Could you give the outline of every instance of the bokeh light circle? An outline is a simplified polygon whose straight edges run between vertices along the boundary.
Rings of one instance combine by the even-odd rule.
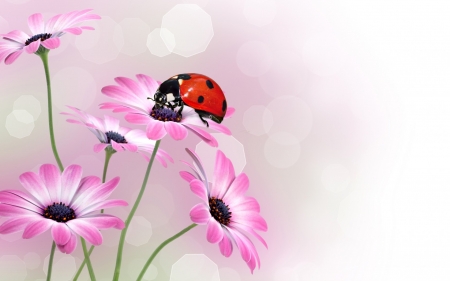
[[[271,112],[265,106],[261,105],[253,105],[244,112],[243,120],[243,124],[247,131],[251,134],[256,136],[260,136],[264,134],[268,133],[273,124],[273,117]]]

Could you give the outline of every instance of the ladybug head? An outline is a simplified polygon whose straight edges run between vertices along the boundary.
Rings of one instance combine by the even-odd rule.
[[[161,104],[161,105],[166,103],[167,101],[166,94],[162,93],[161,93],[158,89],[154,95],[154,99],[155,103],[160,104]]]

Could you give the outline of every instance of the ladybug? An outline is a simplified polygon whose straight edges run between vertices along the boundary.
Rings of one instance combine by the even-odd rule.
[[[218,84],[212,79],[202,74],[190,73],[185,74],[180,74],[173,76],[162,83],[159,87],[154,95],[155,104],[154,109],[160,108],[166,106],[173,110],[175,107],[180,106],[178,113],[181,116],[182,111],[185,104],[195,110],[198,114],[201,120],[209,127],[208,122],[204,118],[211,119],[217,123],[221,123],[227,111],[227,103],[223,92]]]

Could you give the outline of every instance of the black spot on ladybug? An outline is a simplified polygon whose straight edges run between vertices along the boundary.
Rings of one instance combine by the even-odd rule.
[[[207,85],[209,89],[213,89],[214,87],[211,81],[210,80],[206,80],[206,85]]]
[[[225,111],[227,108],[227,104],[226,100],[224,100],[222,106],[222,111]]]
[[[198,103],[203,103],[204,99],[204,97],[200,95],[198,98]]]
[[[177,79],[187,80],[191,79],[191,76],[188,74],[181,74],[179,75],[178,75]]]

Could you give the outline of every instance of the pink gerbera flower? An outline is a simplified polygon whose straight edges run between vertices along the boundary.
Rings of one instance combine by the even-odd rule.
[[[218,146],[217,140],[210,134],[202,129],[206,126],[200,119],[195,110],[185,105],[181,116],[177,113],[177,109],[173,110],[166,108],[153,109],[155,102],[149,99],[153,97],[159,85],[159,83],[147,75],[139,74],[136,81],[125,77],[120,77],[114,78],[118,85],[112,85],[102,88],[102,93],[124,104],[110,103],[105,103],[101,104],[101,109],[113,109],[113,112],[127,112],[125,119],[131,123],[146,125],[147,138],[154,140],[162,139],[168,133],[174,140],[181,140],[187,137],[188,131],[192,131],[194,133],[211,146]],[[226,134],[231,135],[230,131],[226,126],[216,123],[213,120],[209,121],[209,128]],[[231,116],[235,109],[228,107],[226,118]]]
[[[256,199],[245,195],[249,185],[249,181],[247,176],[244,172],[235,177],[234,167],[230,160],[219,150],[217,151],[213,183],[209,183],[202,165],[197,155],[188,149],[186,150],[194,160],[194,166],[187,163],[193,170],[194,174],[184,171],[180,172],[181,177],[189,182],[192,192],[204,201],[196,205],[191,209],[190,214],[191,220],[197,224],[207,225],[207,240],[211,243],[219,243],[219,247],[221,252],[225,257],[229,257],[233,251],[232,240],[236,244],[240,251],[242,257],[249,267],[252,273],[256,266],[261,264],[258,254],[254,245],[247,235],[249,234],[253,235],[267,247],[266,241],[254,230],[267,231],[267,226],[266,222],[260,215],[260,207]]]
[[[103,120],[86,113],[75,107],[67,106],[77,114],[62,112],[61,114],[73,116],[82,121],[67,119],[69,123],[81,124],[87,127],[98,139],[100,143],[94,145],[94,151],[99,152],[107,148],[112,148],[116,152],[125,151],[138,152],[149,162],[149,157],[143,152],[152,154],[155,146],[155,141],[148,139],[142,130],[135,129],[133,130],[119,125],[119,120],[105,115]],[[167,152],[159,148],[155,157],[164,167],[167,167],[166,159],[173,163],[173,160]]]
[[[102,184],[99,178],[94,176],[89,176],[82,178],[82,168],[77,165],[68,166],[61,174],[56,166],[49,164],[45,164],[40,167],[39,174],[31,172],[26,172],[19,177],[20,182],[30,194],[17,190],[6,190],[0,191],[0,216],[9,217],[9,219],[0,226],[0,233],[6,234],[24,230],[23,238],[27,239],[32,238],[50,229],[53,239],[61,252],[70,254],[75,250],[77,243],[76,234],[80,235],[93,245],[102,245],[102,236],[99,230],[113,227],[119,229],[124,229],[124,221],[114,216],[95,212],[101,209],[119,206],[128,206],[124,200],[106,200],[114,190],[120,181],[118,177]]]
[[[84,29],[89,30],[93,30],[93,28],[89,26],[84,26],[76,27],[75,25],[88,20],[100,19],[101,17],[95,14],[88,14],[92,10],[88,9],[87,10],[75,11],[69,13],[53,16],[45,25],[43,19],[42,14],[38,13],[31,15],[28,19],[28,24],[31,31],[31,35],[19,30],[15,30],[0,36],[7,41],[0,42],[0,62],[5,58],[5,64],[9,65],[15,61],[20,56],[24,50],[28,53],[35,53],[41,45],[47,49],[54,49],[59,47],[60,43],[59,37],[66,33],[77,35],[81,34]]]

